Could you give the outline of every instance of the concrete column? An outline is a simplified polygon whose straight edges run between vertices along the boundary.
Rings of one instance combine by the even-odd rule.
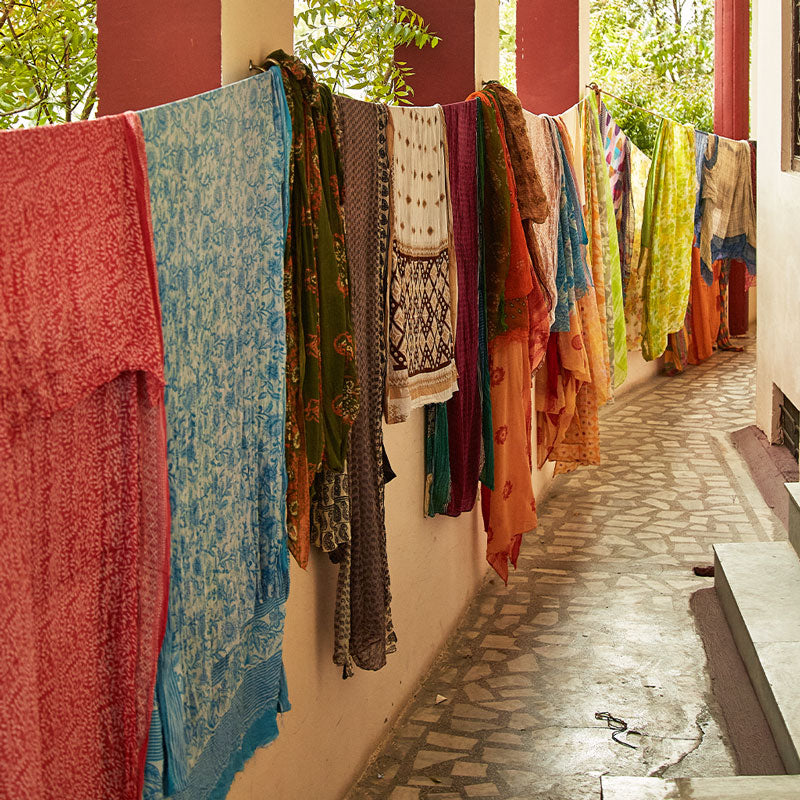
[[[749,139],[750,122],[750,0],[715,0],[715,58],[714,129],[717,134],[735,139]],[[733,261],[731,267],[729,302],[730,331],[733,336],[747,333],[749,320],[749,306],[747,292],[745,288],[745,266],[740,262]]]
[[[98,80],[99,114],[110,114],[146,108],[214,89],[225,83],[247,77],[249,60],[257,61],[276,48],[292,49],[292,0],[116,0],[98,0]]]
[[[482,80],[496,79],[499,74],[499,0],[408,0],[405,5],[420,14],[432,32],[440,36],[442,40],[434,50],[427,46],[423,51],[410,47],[398,52],[398,58],[407,62],[416,72],[409,82],[415,91],[412,100],[416,105],[459,102],[479,87]]]
[[[525,108],[536,113],[558,114],[575,104],[581,97],[585,83],[589,80],[589,0],[562,0],[556,4],[549,0],[517,0],[517,92]]]

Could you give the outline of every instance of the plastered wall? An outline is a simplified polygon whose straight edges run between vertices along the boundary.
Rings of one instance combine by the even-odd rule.
[[[773,385],[777,385],[795,405],[800,406],[800,358],[797,353],[800,342],[800,250],[797,245],[797,233],[800,222],[800,174],[782,170],[783,123],[791,116],[791,107],[784,97],[784,81],[790,63],[786,35],[791,28],[788,0],[757,0],[754,5],[756,127],[758,138],[758,169],[757,180],[758,202],[758,274],[757,313],[758,321],[756,419],[758,427],[773,438]],[[781,27],[784,14],[789,27]]]

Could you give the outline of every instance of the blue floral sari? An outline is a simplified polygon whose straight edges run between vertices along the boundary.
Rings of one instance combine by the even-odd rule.
[[[266,74],[189,99],[140,113],[145,135],[164,334],[172,544],[169,616],[159,664],[144,791],[145,800],[167,796],[197,800],[224,799],[234,776],[254,750],[277,737],[276,713],[289,708],[282,658],[284,611],[289,586],[285,515],[285,321],[283,297],[283,259],[287,222],[291,129],[280,71],[273,69]]]

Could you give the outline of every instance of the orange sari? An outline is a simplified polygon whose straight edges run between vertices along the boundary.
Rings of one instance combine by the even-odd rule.
[[[476,92],[467,99],[477,97],[489,110],[500,131],[511,203],[510,210],[510,259],[504,292],[505,326],[489,341],[491,403],[494,438],[494,491],[482,485],[482,509],[487,538],[487,560],[504,581],[508,581],[509,563],[516,567],[523,532],[536,528],[537,518],[532,483],[532,403],[531,362],[543,357],[544,344],[539,344],[543,353],[530,353],[537,339],[531,337],[531,303],[544,302],[544,298],[537,298],[532,264],[518,205],[515,180],[505,139],[501,114],[494,98],[488,93]]]

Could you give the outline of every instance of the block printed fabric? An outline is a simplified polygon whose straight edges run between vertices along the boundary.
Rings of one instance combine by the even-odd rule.
[[[386,545],[384,494],[385,479],[382,419],[386,366],[385,311],[390,209],[390,166],[387,136],[388,112],[384,106],[341,97],[335,98],[342,128],[343,190],[347,223],[346,242],[350,271],[353,322],[361,406],[352,428],[348,456],[348,487],[346,497],[340,492],[333,506],[348,509],[348,538],[330,556],[339,564],[334,626],[334,663],[342,667],[344,677],[354,674],[354,667],[374,671],[386,665],[386,656],[397,648],[391,615],[391,594]]]
[[[37,800],[139,799],[158,655],[165,624],[169,562],[169,517],[163,396],[163,351],[143,139],[137,116],[128,114],[87,122],[0,133],[0,191],[4,207],[0,222],[0,672],[3,684],[0,696],[0,797]]]
[[[342,169],[335,112],[330,89],[316,82],[310,70],[300,60],[277,49],[269,57],[280,64],[292,123],[290,215],[284,267],[287,344],[287,390],[286,454],[288,478],[287,519],[290,551],[302,568],[307,565],[310,543],[312,486],[318,473],[325,468],[340,475],[346,471],[345,461],[350,429],[359,407],[359,387],[357,381],[341,191]],[[321,486],[318,495],[326,494]]]
[[[458,388],[454,349],[457,306],[457,278],[455,253],[451,239],[452,222],[447,165],[447,144],[442,106],[428,107],[389,107],[392,130],[393,212],[389,275],[388,360],[386,395],[386,418],[389,423],[404,422],[413,408],[448,400]]]
[[[222,800],[235,776],[255,749],[277,737],[276,714],[289,708],[282,656],[284,610],[289,584],[285,506],[285,314],[283,298],[283,258],[288,212],[290,124],[280,72],[275,70],[224,88],[140,113],[146,140],[166,354],[169,473],[172,510],[172,573],[168,625],[160,657],[144,794],[144,799]]]

